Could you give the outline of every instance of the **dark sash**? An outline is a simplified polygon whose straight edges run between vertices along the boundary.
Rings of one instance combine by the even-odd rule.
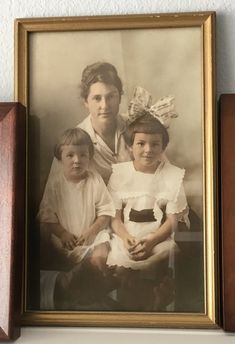
[[[134,209],[131,208],[131,210],[129,214],[129,219],[130,221],[139,223],[144,222],[155,222],[156,220],[154,216],[154,214],[153,209],[144,209],[140,211],[138,211]]]

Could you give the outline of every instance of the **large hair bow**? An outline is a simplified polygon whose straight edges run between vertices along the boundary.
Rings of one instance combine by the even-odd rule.
[[[148,91],[141,87],[136,87],[134,92],[134,96],[129,105],[128,110],[128,120],[129,124],[133,122],[137,119],[148,113],[160,121],[162,125],[166,128],[168,128],[172,119],[178,117],[178,115],[174,109],[174,96],[166,96],[160,99],[153,105],[151,105],[152,101],[152,97]]]

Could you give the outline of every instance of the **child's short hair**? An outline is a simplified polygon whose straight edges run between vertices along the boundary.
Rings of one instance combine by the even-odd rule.
[[[160,134],[162,135],[162,139],[163,149],[165,149],[169,142],[169,136],[166,128],[162,125],[158,119],[154,118],[151,114],[147,113],[141,117],[137,119],[129,125],[124,133],[124,137],[125,141],[128,146],[132,146],[134,142],[135,134],[137,133],[156,134]]]
[[[101,82],[107,84],[109,84],[115,86],[118,90],[120,98],[123,93],[123,89],[122,82],[118,74],[116,69],[112,64],[105,62],[97,62],[95,63],[87,66],[84,70],[82,74],[82,78],[80,88],[80,93],[81,97],[85,100],[87,100],[91,85],[97,82]]]
[[[94,149],[92,141],[90,137],[83,129],[79,128],[71,128],[73,129],[68,129],[62,134],[54,148],[54,156],[59,160],[61,160],[62,146],[67,145],[87,145],[89,150],[89,156],[90,160],[93,157],[94,153]]]

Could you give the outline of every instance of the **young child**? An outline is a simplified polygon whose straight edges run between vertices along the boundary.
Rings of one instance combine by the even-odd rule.
[[[111,249],[107,261],[108,266],[117,266],[117,275],[121,271],[123,276],[135,276],[137,271],[139,277],[154,279],[156,271],[160,268],[160,264],[168,259],[171,253],[178,250],[173,234],[177,226],[178,221],[183,218],[187,219],[187,203],[183,186],[184,170],[173,165],[165,158],[164,153],[169,141],[169,136],[164,124],[168,126],[171,118],[176,117],[173,107],[173,97],[162,98],[155,106],[149,107],[150,97],[145,89],[137,88],[129,109],[129,124],[126,134],[126,141],[132,153],[133,161],[121,163],[113,165],[113,170],[108,187],[116,207],[116,217],[112,220],[113,236],[111,243]],[[138,298],[144,298],[142,293],[133,301],[138,304]],[[138,286],[135,282],[135,291]]]
[[[89,163],[94,153],[93,144],[88,134],[84,130],[77,128],[66,130],[55,147],[54,154],[60,165],[58,173],[46,187],[38,215],[38,219],[40,223],[40,227],[51,236],[53,243],[60,255],[66,258],[73,265],[80,262],[84,258],[88,251],[102,243],[109,241],[109,235],[107,230],[104,229],[108,227],[110,221],[110,217],[114,216],[115,212],[112,200],[102,179],[99,174],[89,170]],[[99,252],[100,256],[96,255],[98,260],[103,254]]]

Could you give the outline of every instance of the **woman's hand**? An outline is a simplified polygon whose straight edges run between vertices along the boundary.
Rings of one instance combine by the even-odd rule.
[[[69,232],[65,230],[61,233],[60,239],[62,243],[63,247],[69,250],[73,250],[78,244],[78,237],[76,235],[72,234]]]
[[[155,242],[155,238],[154,234],[149,234],[149,235],[137,241],[136,243],[129,251],[131,255],[132,259],[136,261],[143,260],[151,256],[153,247],[157,244]]]

